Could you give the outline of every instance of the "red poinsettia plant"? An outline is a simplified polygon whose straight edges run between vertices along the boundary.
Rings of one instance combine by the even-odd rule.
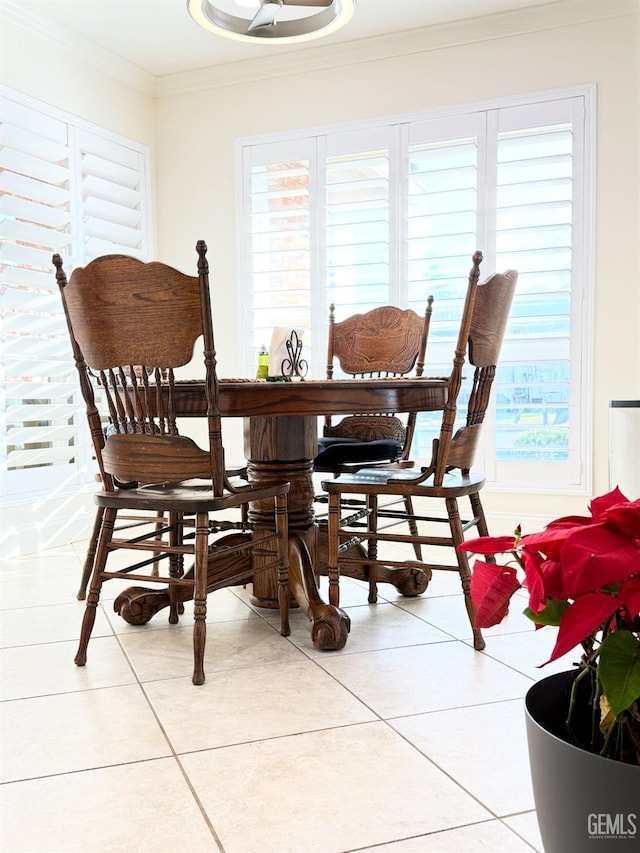
[[[589,703],[593,722],[588,748],[605,756],[640,765],[640,500],[630,501],[617,489],[591,501],[590,516],[568,516],[553,521],[541,532],[523,535],[519,526],[513,536],[483,537],[469,540],[458,548],[487,557],[486,561],[476,559],[471,578],[471,595],[476,609],[475,624],[484,629],[501,622],[507,614],[510,598],[521,588],[526,588],[530,604],[524,611],[537,627],[554,626],[558,628],[556,643],[547,664],[579,646],[581,653],[571,699],[567,729],[570,735],[574,730],[572,714],[575,709],[578,686],[583,679],[590,679]],[[494,560],[498,554],[511,554],[507,565],[500,565]]]

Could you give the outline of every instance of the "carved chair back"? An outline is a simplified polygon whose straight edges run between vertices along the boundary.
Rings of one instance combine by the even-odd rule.
[[[467,474],[473,463],[483,422],[485,416],[518,276],[518,271],[509,270],[502,274],[492,274],[483,284],[478,284],[482,254],[476,251],[473,258],[454,357],[452,370],[448,384],[448,399],[444,412],[437,448],[434,485],[441,485],[446,471],[456,468]],[[469,363],[474,367],[471,392],[468,400],[465,424],[453,434],[466,355]]]
[[[124,484],[177,483],[194,478],[211,479],[215,496],[222,495],[226,484],[220,418],[217,405],[217,384],[206,245],[198,241],[198,276],[190,276],[159,262],[146,263],[125,255],[106,255],[92,261],[84,268],[75,268],[68,281],[59,254],[53,257],[96,458],[105,490],[110,491]],[[191,361],[196,340],[202,336],[204,345],[209,446],[206,450],[178,432],[174,402],[175,370]]]
[[[424,316],[420,317],[415,311],[391,306],[382,306],[365,313],[353,315],[341,322],[335,322],[335,305],[330,305],[327,365],[326,377],[332,380],[336,360],[344,373],[354,378],[398,377],[410,374],[415,366],[415,376],[423,374],[433,297],[429,296]],[[354,414],[334,424],[330,416],[325,417],[323,435],[369,441],[380,439],[394,439],[403,446],[401,459],[408,458],[417,416],[413,413],[403,419],[391,412],[372,415]]]

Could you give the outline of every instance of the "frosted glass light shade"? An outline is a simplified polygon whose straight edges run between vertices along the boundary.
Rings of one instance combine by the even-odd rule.
[[[318,7],[318,11],[295,20],[281,20],[274,26],[262,27],[249,31],[248,27],[249,21],[245,18],[230,14],[217,7],[214,0],[187,0],[187,9],[194,21],[207,30],[230,39],[247,43],[257,42],[266,43],[296,43],[324,37],[346,25],[353,15],[355,10],[356,0],[335,0],[327,7]],[[307,12],[310,7],[301,5]]]

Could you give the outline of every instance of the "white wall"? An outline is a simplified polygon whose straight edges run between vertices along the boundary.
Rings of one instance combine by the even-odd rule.
[[[636,13],[615,18],[492,39],[482,34],[483,40],[474,44],[474,26],[455,29],[458,45],[308,72],[301,66],[278,79],[223,85],[161,97],[157,105],[158,219],[159,246],[165,256],[191,263],[190,248],[198,237],[208,240],[216,315],[216,341],[223,375],[237,375],[235,361],[237,321],[234,198],[234,139],[249,135],[362,118],[588,83],[597,83],[597,199],[594,412],[594,493],[600,493],[608,488],[608,400],[640,397],[640,289],[638,278],[640,147],[640,59],[638,6],[622,5]],[[588,498],[492,494],[486,498],[490,509],[539,515],[584,512]]]
[[[74,49],[73,42],[53,38],[2,18],[0,37],[0,83],[39,100],[128,137],[153,149],[155,136],[155,103],[153,97],[154,79],[141,73],[134,81],[127,77],[130,68],[123,69],[115,57],[103,56],[97,48]]]

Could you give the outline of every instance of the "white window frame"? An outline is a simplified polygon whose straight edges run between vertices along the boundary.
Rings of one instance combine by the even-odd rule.
[[[588,494],[592,492],[593,349],[596,114],[596,85],[587,85],[544,91],[374,119],[300,129],[236,139],[236,181],[240,322],[238,340],[243,349],[238,356],[247,376],[255,370],[256,348],[252,338],[247,340],[246,329],[251,327],[251,251],[247,209],[249,164],[252,150],[269,144],[281,159],[284,145],[288,145],[293,157],[315,137],[319,138],[317,155],[310,149],[310,193],[323,184],[324,154],[322,147],[335,134],[373,132],[388,128],[390,136],[389,151],[411,123],[440,119],[446,127],[477,113],[492,121],[499,110],[516,107],[529,108],[539,104],[576,98],[579,105],[574,116],[574,127],[582,125],[584,133],[576,135],[578,145],[574,152],[578,165],[574,187],[574,202],[579,201],[580,219],[573,222],[572,247],[571,340],[580,350],[580,357],[571,356],[571,386],[580,389],[570,414],[573,434],[578,436],[570,452],[568,482],[563,484],[531,485],[524,470],[515,481],[495,482],[495,457],[478,452],[478,463],[488,475],[488,486],[496,490]],[[308,355],[315,378],[324,376],[327,321],[324,303],[320,296],[326,284],[321,237],[323,203],[310,208],[312,348]],[[485,221],[479,216],[477,235],[478,246],[484,253],[483,271],[486,275],[495,269],[495,236],[489,233]],[[389,301],[404,304],[397,272],[403,266],[391,260]],[[395,251],[402,253],[407,242],[401,238],[402,218],[392,209],[389,214],[399,236]],[[493,414],[488,412],[486,433],[490,430]],[[479,212],[485,208],[478,203]]]

